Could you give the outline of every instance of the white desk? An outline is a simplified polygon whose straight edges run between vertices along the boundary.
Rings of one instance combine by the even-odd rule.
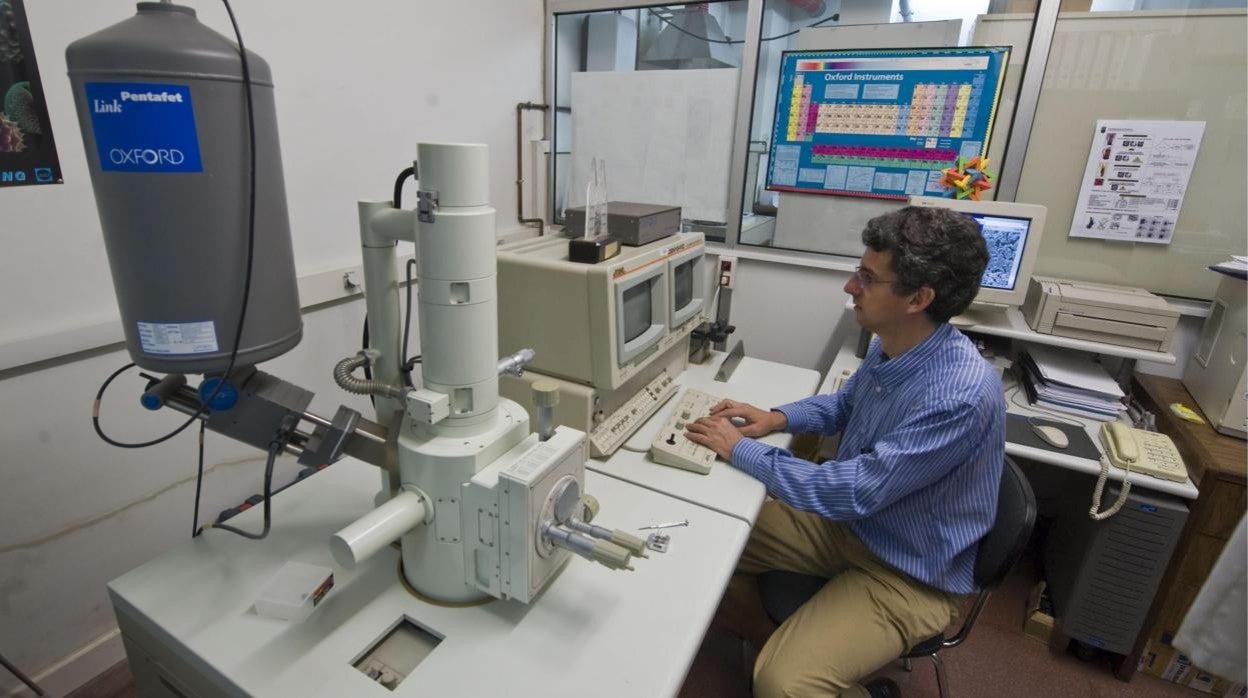
[[[1064,454],[1054,450],[1035,448],[1006,441],[1005,454],[1096,476],[1100,474],[1100,461]],[[1199,492],[1189,477],[1184,483],[1173,482],[1133,472],[1129,479],[1133,486],[1169,494],[1190,500],[1195,500]],[[862,361],[854,355],[856,341],[855,337],[847,341],[839,350],[818,392],[822,394],[833,392],[832,385],[843,370],[856,370]],[[1051,418],[1043,411],[1030,409],[1021,406],[1010,398],[1018,387],[1007,373],[1004,384],[1008,412],[1041,418]],[[1101,423],[1094,420],[1082,419],[1075,415],[1062,413],[1061,418],[1081,423],[1095,446],[1101,450],[1098,431]],[[1111,467],[1109,473],[1109,480],[1121,482],[1126,471]],[[1032,332],[1028,337],[1017,337],[1035,342],[1036,333]],[[1125,416],[1119,416],[1120,421],[1129,423]],[[1116,347],[1133,352],[1141,351],[1122,347]],[[1020,398],[1018,402],[1026,402],[1025,398]],[[1157,352],[1142,352],[1152,354]]]
[[[657,464],[647,454],[650,445],[679,401],[678,393],[635,433],[608,459],[592,459],[586,463],[589,469],[735,517],[752,524],[756,518],[765,496],[765,487],[758,481],[718,459],[706,475]],[[819,382],[818,371],[747,357],[743,358],[728,382],[716,382],[713,377],[727,354],[716,352],[702,365],[691,365],[676,381],[684,387],[692,387],[706,393],[751,403],[765,409],[812,395]],[[791,434],[777,433],[762,439],[766,443],[786,447],[792,438]]]
[[[148,654],[174,684],[180,682],[195,695],[406,697],[411,696],[669,696],[679,689],[749,533],[748,523],[609,477],[587,472],[587,490],[602,502],[601,522],[613,527],[633,528],[655,520],[689,519],[690,527],[671,530],[671,549],[636,562],[634,572],[616,572],[575,557],[533,605],[496,601],[470,608],[446,608],[425,603],[410,595],[397,580],[398,551],[387,547],[355,571],[336,570],[335,587],[305,623],[291,623],[259,617],[250,608],[255,597],[280,566],[290,559],[332,567],[328,542],[333,532],[371,509],[378,484],[377,469],[348,458],[284,491],[273,499],[273,528],[268,539],[257,542],[212,530],[110,583],[109,589],[143,695],[167,695],[151,675],[152,664],[138,658]],[[393,693],[366,677],[351,662],[404,616],[444,639]],[[244,528],[259,528],[259,506],[235,518]]]

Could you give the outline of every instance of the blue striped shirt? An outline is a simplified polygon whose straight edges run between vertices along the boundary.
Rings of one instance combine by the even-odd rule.
[[[844,521],[875,554],[894,567],[933,587],[956,593],[974,592],[973,570],[976,544],[992,525],[1004,460],[1005,406],[1001,380],[966,337],[945,322],[918,345],[892,359],[884,357],[877,337],[862,364],[836,394],[815,396],[775,408],[787,415],[789,432],[843,433],[836,460],[817,464],[794,457],[791,452],[747,438],[740,439],[731,453],[731,464],[755,477],[776,497],[799,510],[817,513],[831,520]]]

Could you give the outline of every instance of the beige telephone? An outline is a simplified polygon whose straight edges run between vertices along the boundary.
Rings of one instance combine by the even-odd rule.
[[[1187,478],[1187,472],[1180,455],[1172,440],[1167,435],[1131,428],[1116,421],[1101,425],[1099,435],[1106,454],[1101,460],[1101,472],[1094,491],[1092,506],[1088,514],[1095,520],[1102,520],[1115,514],[1124,505],[1130,490],[1131,483],[1125,479],[1118,498],[1108,510],[1099,513],[1101,496],[1111,465],[1126,470],[1127,477],[1134,471],[1171,481],[1184,482]]]
[[[1127,468],[1159,478],[1179,482],[1187,481],[1187,472],[1177,448],[1169,437],[1163,434],[1131,428],[1116,422],[1102,425],[1100,436],[1110,463],[1119,468]]]

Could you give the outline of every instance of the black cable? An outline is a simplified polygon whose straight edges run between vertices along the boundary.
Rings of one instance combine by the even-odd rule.
[[[401,201],[403,186],[408,177],[415,178],[415,168],[410,166],[400,172],[395,181],[392,202],[394,209],[402,208]]]
[[[397,209],[402,208],[401,203],[403,187],[408,177],[415,178],[415,166],[409,166],[401,171],[396,178],[393,189],[392,206]],[[410,310],[411,292],[410,288],[412,279],[410,265],[415,261],[410,259],[407,277],[408,288],[407,295],[408,300],[407,319],[405,323],[403,358],[406,359],[407,343],[407,330],[410,326],[411,308]],[[369,347],[369,328],[367,311],[363,323],[361,347],[366,351]],[[405,360],[401,368],[408,367],[403,371],[407,386],[411,387],[410,374],[411,369]],[[372,380],[372,372],[370,363],[365,363],[363,367],[365,379]],[[370,395],[370,400],[375,406],[375,396]]]
[[[680,32],[697,39],[710,43],[729,45],[742,44],[745,40],[735,40],[727,39],[723,40],[713,39],[693,33],[675,24],[651,8],[647,8],[648,13]],[[783,34],[761,38],[759,42],[767,42],[784,38],[795,35],[803,29],[818,27],[827,22],[839,20],[839,12],[806,26]]]
[[[412,310],[412,293],[413,271],[417,264],[416,259],[412,258],[407,261],[406,268],[406,306],[400,368],[405,384],[409,387],[413,387],[410,374],[412,369],[408,362],[408,348]],[[420,357],[413,357],[418,361]]]
[[[200,534],[201,530],[198,523],[199,517],[201,493],[204,470],[204,451],[205,431],[206,423],[201,421],[198,438],[198,460],[194,504],[192,538],[196,537]]]
[[[11,663],[0,653],[0,664],[34,692],[37,696],[46,696],[45,691],[28,676],[23,672]]]
[[[363,325],[361,343],[361,350],[366,351],[369,347],[370,336],[369,329],[368,316],[366,311],[363,321]],[[371,381],[372,377],[371,367],[369,363],[365,363],[363,367],[365,378]]]
[[[260,540],[266,538],[271,528],[272,477],[275,463],[277,456],[284,448],[282,436],[271,441],[268,448],[268,455],[265,468],[263,498],[263,527],[261,533],[252,533],[227,524],[210,524],[204,527],[227,531],[252,540]]]
[[[249,142],[249,189],[247,258],[242,300],[233,344],[227,368],[209,396],[201,401],[195,412],[180,426],[163,436],[143,442],[119,442],[104,434],[99,421],[99,412],[103,394],[111,382],[121,373],[136,365],[131,363],[120,368],[108,377],[97,392],[92,415],[93,428],[101,439],[115,447],[133,449],[149,447],[166,441],[179,434],[203,415],[209,405],[224,387],[236,364],[249,303],[255,248],[256,174],[255,120],[251,76],[244,42],[229,0],[222,0],[234,31],[239,47],[242,79],[245,89]]]

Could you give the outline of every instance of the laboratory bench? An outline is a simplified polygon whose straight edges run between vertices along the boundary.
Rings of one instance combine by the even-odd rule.
[[[328,544],[333,534],[372,510],[380,481],[377,468],[347,457],[273,497],[272,529],[266,540],[254,541],[213,529],[108,584],[137,688],[142,695],[359,696],[528,695],[563,696],[673,696],[680,690],[766,494],[763,485],[718,460],[708,476],[653,464],[645,454],[621,449],[611,458],[586,462],[586,490],[602,504],[596,523],[646,535],[642,527],[662,522],[687,521],[688,525],[661,531],[670,536],[668,551],[633,560],[631,571],[613,571],[575,556],[532,604],[495,600],[467,607],[448,607],[414,595],[400,580],[398,548],[390,545],[352,570],[336,567]],[[691,366],[680,379],[685,386],[764,405],[787,402],[812,394],[819,380],[817,372],[745,357],[725,383],[713,378],[725,355],[716,351],[705,364]],[[307,619],[299,623],[260,616],[253,606],[259,594],[288,560],[334,569],[334,587]],[[404,651],[426,656],[392,691],[357,668],[371,646],[390,639],[401,625]],[[678,400],[674,398],[629,441],[643,451]],[[261,507],[253,507],[230,521],[246,529],[260,528]]]

